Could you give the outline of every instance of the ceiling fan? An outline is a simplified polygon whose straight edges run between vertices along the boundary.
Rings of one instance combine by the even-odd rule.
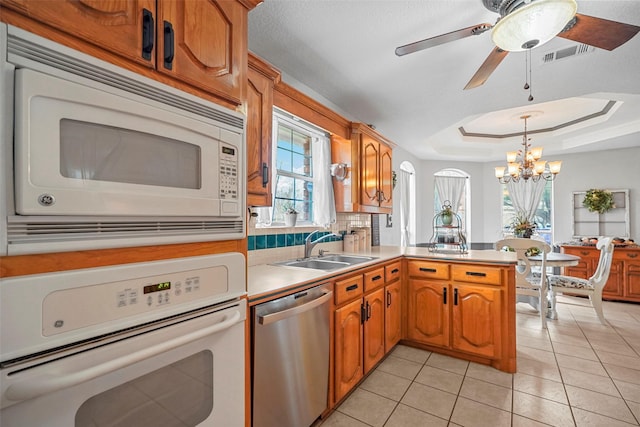
[[[468,83],[464,89],[471,89],[482,85],[489,77],[510,51],[526,51],[542,45],[557,36],[607,50],[613,50],[634,37],[640,30],[639,26],[599,18],[576,13],[577,9],[576,0],[481,0],[487,9],[500,15],[495,25],[484,23],[465,28],[398,47],[395,51],[396,55],[401,56],[492,30],[492,40],[496,46]]]

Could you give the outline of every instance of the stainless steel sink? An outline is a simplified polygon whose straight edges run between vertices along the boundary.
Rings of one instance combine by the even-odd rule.
[[[326,260],[322,260],[314,258],[312,259],[308,259],[288,261],[280,262],[274,265],[306,268],[324,270],[333,270],[349,266],[350,264],[346,262],[341,262]]]
[[[365,256],[343,255],[336,254],[334,255],[326,255],[322,257],[304,259],[292,260],[274,263],[274,265],[306,268],[324,270],[329,271],[377,259],[374,257]]]
[[[322,260],[341,262],[348,263],[350,265],[357,264],[370,261],[376,259],[376,257],[365,256],[349,255],[334,254],[330,255],[326,255],[317,259]]]

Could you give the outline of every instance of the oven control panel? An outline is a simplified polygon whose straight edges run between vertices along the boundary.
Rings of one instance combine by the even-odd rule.
[[[43,352],[104,335],[173,317],[192,311],[239,299],[246,295],[246,259],[243,253],[230,252],[218,254],[212,254],[53,272],[40,274],[3,278],[0,290],[0,362]]]
[[[43,305],[43,335],[49,336],[97,324],[101,324],[132,316],[142,316],[148,313],[159,312],[165,309],[184,306],[186,311],[190,304],[198,304],[229,292],[229,277],[226,266],[215,266],[203,269],[163,274],[56,291],[46,296]]]

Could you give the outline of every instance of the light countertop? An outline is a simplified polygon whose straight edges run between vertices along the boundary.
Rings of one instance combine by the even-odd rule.
[[[343,274],[348,271],[355,270],[385,261],[404,256],[438,260],[447,260],[459,262],[498,264],[516,264],[516,253],[491,250],[471,250],[466,254],[454,254],[434,253],[423,247],[376,246],[365,252],[354,253],[353,255],[364,255],[376,258],[367,262],[354,265],[331,271],[327,271],[305,268],[262,264],[248,267],[248,296],[251,304],[270,299],[274,296],[286,292],[304,288],[308,285]]]

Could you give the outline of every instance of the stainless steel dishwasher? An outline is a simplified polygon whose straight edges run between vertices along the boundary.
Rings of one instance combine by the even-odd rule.
[[[253,427],[309,427],[328,406],[329,348],[330,333],[329,328],[331,291],[327,285],[322,285],[256,306],[254,318],[253,391]]]

